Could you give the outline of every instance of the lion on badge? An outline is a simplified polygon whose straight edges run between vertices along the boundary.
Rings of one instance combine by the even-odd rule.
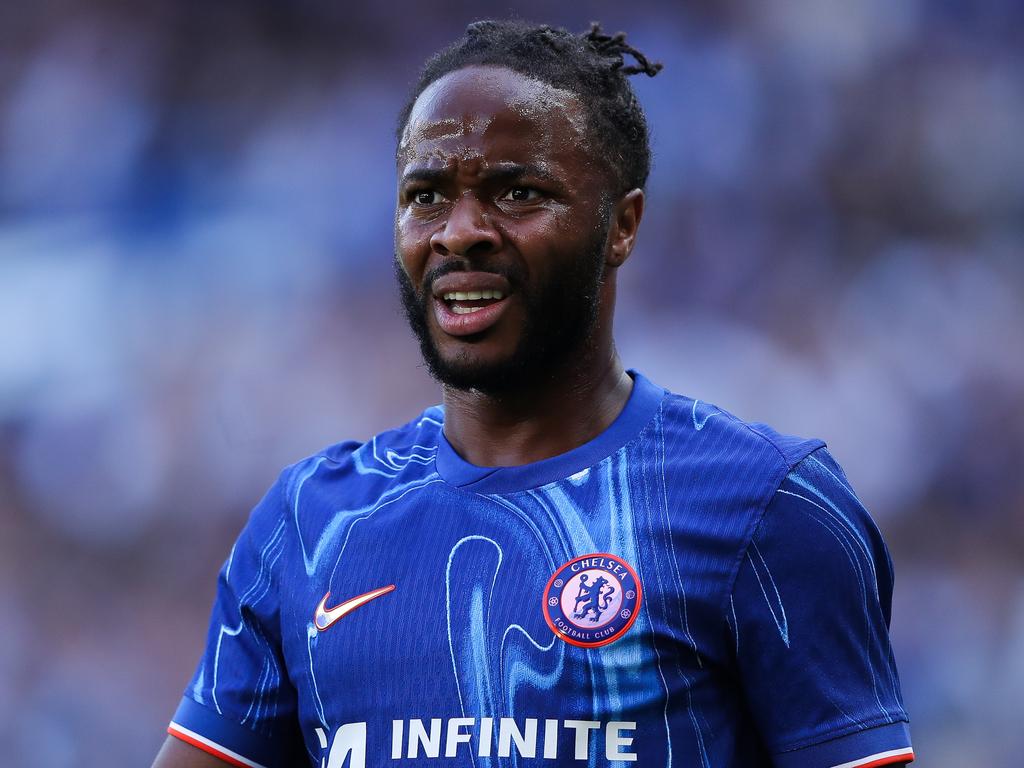
[[[592,584],[588,584],[589,578],[586,573],[580,576],[580,586],[575,603],[573,619],[582,619],[587,617],[588,613],[593,613],[590,622],[597,623],[600,619],[602,614],[607,608],[612,596],[616,591],[615,587],[610,585],[608,580],[600,575]],[[582,610],[579,604],[583,603]]]

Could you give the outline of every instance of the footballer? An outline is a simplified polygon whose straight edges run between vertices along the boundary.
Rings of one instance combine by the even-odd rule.
[[[399,119],[397,138],[396,276],[406,313],[443,402],[365,442],[340,442],[286,469],[255,508],[221,570],[206,648],[173,719],[154,768],[457,766],[667,766],[679,768],[870,768],[908,764],[913,752],[888,630],[893,579],[891,560],[878,530],[821,441],[780,434],[764,424],[746,423],[708,402],[669,392],[620,361],[612,336],[617,275],[632,253],[643,217],[650,156],[647,121],[627,78],[660,69],[624,40],[594,27],[582,34],[515,21],[481,21],[429,60]]]

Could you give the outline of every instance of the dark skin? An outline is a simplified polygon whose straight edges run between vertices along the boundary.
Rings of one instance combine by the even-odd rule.
[[[174,737],[167,736],[164,743],[153,764],[152,768],[223,768],[228,763]]]
[[[554,280],[570,260],[578,259],[598,232],[606,232],[600,249],[605,271],[599,294],[596,321],[588,340],[545,374],[513,390],[496,393],[443,386],[446,437],[464,459],[481,466],[511,466],[534,462],[569,451],[597,436],[617,418],[633,387],[615,350],[612,333],[617,270],[632,253],[644,208],[644,193],[637,189],[614,195],[608,172],[589,149],[581,105],[575,96],[505,69],[474,67],[451,73],[427,88],[414,105],[397,157],[399,184],[395,227],[396,247],[400,265],[417,291],[431,270],[455,260],[470,273],[513,262],[532,286]],[[441,357],[470,366],[496,365],[512,356],[523,333],[526,308],[512,291],[499,318],[483,332],[465,336],[446,332],[430,311],[429,334]],[[223,761],[173,737],[168,737],[152,768],[221,768]]]
[[[612,336],[616,272],[633,250],[644,207],[644,194],[638,189],[613,197],[608,172],[589,150],[582,107],[576,96],[502,68],[472,67],[448,74],[423,92],[414,106],[398,153],[398,203],[395,226],[397,254],[403,269],[418,291],[430,269],[458,260],[470,271],[512,261],[534,286],[555,279],[570,260],[578,259],[598,232],[607,229],[602,250],[605,273],[599,296],[596,324],[587,344],[541,375],[512,391],[495,393],[444,386],[445,435],[461,456],[479,466],[517,466],[564,453],[595,437],[617,417],[633,386],[616,352]],[[480,367],[510,358],[521,337],[525,320],[523,304],[513,292],[499,321],[470,340],[445,332],[430,314],[430,335],[441,356]]]

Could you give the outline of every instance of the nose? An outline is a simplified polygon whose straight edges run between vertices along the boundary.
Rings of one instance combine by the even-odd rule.
[[[455,202],[450,215],[441,228],[430,237],[431,249],[441,255],[453,255],[469,257],[489,254],[500,248],[500,235],[481,205],[472,195],[464,195]]]

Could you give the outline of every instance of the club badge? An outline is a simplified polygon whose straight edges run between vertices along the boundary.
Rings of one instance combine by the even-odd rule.
[[[619,558],[604,552],[577,557],[558,568],[549,580],[543,596],[543,608],[545,620],[556,636],[573,645],[586,648],[599,647],[616,641],[626,633],[635,621],[641,605],[642,588],[635,570]]]

